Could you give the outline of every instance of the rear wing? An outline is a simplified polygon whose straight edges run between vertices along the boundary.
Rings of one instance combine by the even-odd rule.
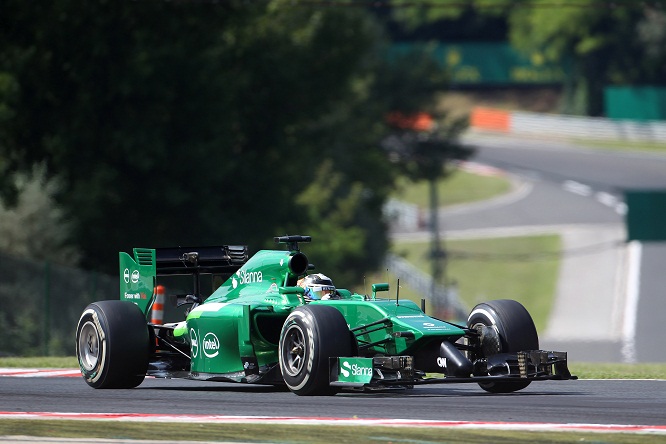
[[[248,260],[248,251],[247,246],[237,246],[226,245],[211,247],[180,247],[151,249],[145,248],[133,248],[133,257],[124,252],[119,252],[120,276],[120,299],[133,302],[146,314],[154,299],[157,277],[169,275],[194,275],[194,296],[200,297],[200,283],[199,278],[201,274],[211,274],[230,275],[238,270]]]

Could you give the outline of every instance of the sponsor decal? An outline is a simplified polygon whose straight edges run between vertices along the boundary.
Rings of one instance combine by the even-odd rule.
[[[135,284],[139,282],[140,278],[140,274],[138,270],[134,270],[130,272],[129,268],[125,268],[123,271],[123,279],[126,284],[130,284],[130,281]]]
[[[259,373],[259,369],[257,359],[254,357],[242,357],[241,359],[243,363],[243,366],[245,373],[247,376],[252,375],[258,375]]]
[[[447,368],[447,363],[446,358],[442,357],[437,357],[437,359],[436,361],[438,366],[445,369]]]
[[[191,346],[191,350],[192,358],[197,358],[199,349],[199,346],[197,334],[193,328],[191,328],[190,331]]]
[[[339,367],[338,380],[342,382],[361,383],[368,383],[372,378],[373,373],[372,360],[371,358],[339,358]]]
[[[424,322],[423,325],[425,327],[435,327],[435,324],[433,323],[428,322]]]
[[[267,293],[272,292],[278,292],[278,287],[276,283],[272,283],[267,291],[266,291]]]
[[[125,299],[130,299],[128,300],[137,299],[145,299],[145,294],[137,293],[131,293],[125,292],[124,295]]]
[[[398,316],[396,317],[400,319],[413,318],[422,318],[425,316],[423,315],[404,315],[400,316]]]
[[[350,375],[357,376],[372,376],[372,368],[360,366],[357,364],[351,364],[347,361],[342,361],[341,366],[341,372],[345,377],[349,377]]]
[[[236,273],[240,280],[239,284],[241,285],[253,283],[262,282],[263,280],[263,276],[261,271],[250,271],[240,270]]]
[[[220,344],[219,340],[215,334],[209,332],[204,336],[203,341],[203,352],[206,357],[211,358],[218,356],[220,347]]]
[[[232,276],[232,287],[235,289],[238,285],[242,285],[254,283],[263,282],[263,275],[261,271],[254,271],[238,270],[233,278]]]

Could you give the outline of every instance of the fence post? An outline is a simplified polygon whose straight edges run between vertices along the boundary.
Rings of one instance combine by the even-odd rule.
[[[43,332],[42,339],[43,355],[48,357],[49,353],[50,327],[50,263],[47,261],[45,261],[44,274],[44,280],[45,284],[44,293],[43,322],[43,326],[42,330]]]

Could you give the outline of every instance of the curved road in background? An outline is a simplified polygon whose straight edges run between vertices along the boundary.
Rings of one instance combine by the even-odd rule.
[[[625,152],[586,148],[569,143],[524,138],[478,135],[465,136],[464,141],[478,149],[473,161],[499,168],[521,178],[529,189],[523,196],[508,205],[492,206],[474,211],[444,212],[441,219],[445,236],[447,231],[506,228],[565,227],[587,227],[590,246],[607,244],[610,253],[613,244],[624,250],[624,191],[634,189],[666,189],[666,155],[643,152]],[[605,271],[596,269],[594,261],[575,265],[580,276],[581,289],[575,309],[585,311],[586,324],[561,324],[572,332],[595,333],[586,329],[604,313],[611,329],[609,341],[596,343],[593,336],[591,346],[577,349],[576,337],[560,345],[573,347],[575,353],[595,360],[653,362],[666,362],[665,332],[656,327],[662,323],[666,307],[665,287],[666,245],[659,243],[644,243],[638,251],[612,258],[619,266],[614,269],[606,264]],[[584,281],[596,273],[601,274],[595,278],[610,281],[617,280],[620,294],[602,294],[598,291],[584,291]],[[616,234],[595,239],[605,229],[612,234],[614,228]],[[568,284],[575,292],[575,272],[569,271],[574,281]]]

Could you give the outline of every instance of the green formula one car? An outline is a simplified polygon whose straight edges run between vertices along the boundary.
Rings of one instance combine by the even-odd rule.
[[[523,389],[533,381],[575,379],[568,370],[566,353],[539,350],[538,336],[531,316],[520,303],[510,300],[497,300],[479,304],[472,310],[465,325],[458,325],[428,316],[413,301],[379,297],[378,292],[388,295],[389,285],[385,283],[374,284],[370,295],[359,294],[327,285],[319,285],[330,293],[321,298],[300,283],[313,267],[298,245],[310,241],[310,236],[281,236],[274,240],[286,245],[287,249],[263,250],[248,258],[247,247],[230,245],[192,249],[134,249],[134,257],[120,252],[120,299],[92,303],[83,311],[76,330],[76,351],[83,378],[93,388],[130,388],[138,386],[146,376],[260,384],[283,385],[298,395],[332,395],[345,388],[360,390],[407,388],[426,383],[473,382],[488,392],[505,393]],[[192,277],[193,292],[178,298],[189,307],[184,321],[169,323],[149,322],[159,278],[186,274]],[[221,284],[204,300],[201,291],[201,276],[214,276]]]

